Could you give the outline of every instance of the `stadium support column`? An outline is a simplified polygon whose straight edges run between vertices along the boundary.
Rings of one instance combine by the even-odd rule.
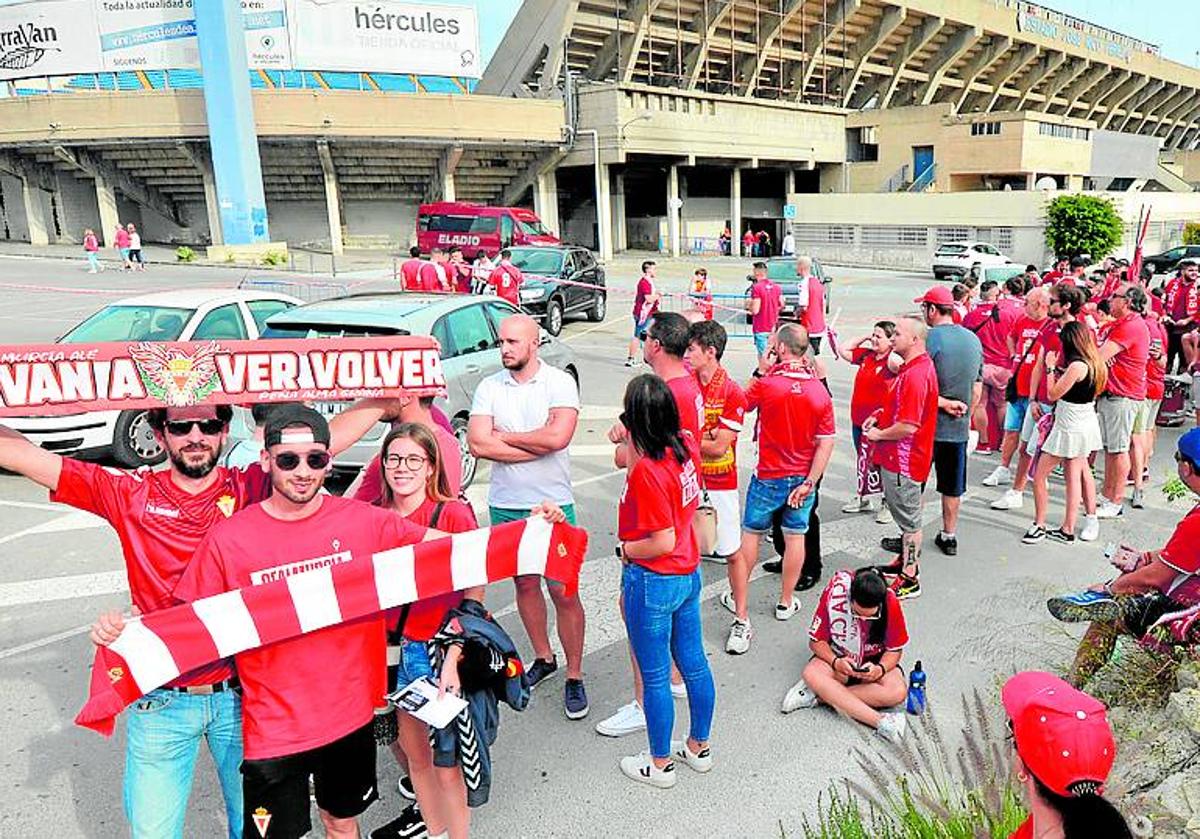
[[[682,203],[680,196],[679,169],[678,164],[671,164],[668,171],[667,188],[668,234],[670,255],[675,258],[680,257],[680,210]]]
[[[27,222],[30,244],[36,246],[45,246],[49,244],[49,230],[45,203],[41,191],[32,181],[30,177],[26,176],[21,178],[23,204]]]
[[[554,169],[537,174],[533,188],[534,208],[535,212],[546,227],[561,238],[563,233],[559,228],[558,203],[558,190],[556,173]]]
[[[265,245],[270,240],[257,136],[250,90],[241,4],[233,2],[201,2],[194,5],[212,162],[216,185],[222,240],[226,246]]]
[[[622,252],[628,249],[628,236],[626,214],[625,180],[623,173],[613,173],[614,189],[612,200],[613,210],[613,219],[612,224],[613,228],[614,246],[615,251]]]
[[[784,197],[785,203],[789,200],[789,196],[796,192],[796,174],[794,169],[789,166],[785,171],[785,182]]]
[[[115,246],[114,239],[115,230],[120,221],[115,192],[112,186],[102,177],[96,176],[94,180],[99,216],[100,231],[97,231],[102,242],[109,247]]]
[[[742,218],[742,201],[741,168],[735,165],[731,173],[731,192],[730,223],[731,233],[730,254],[739,256],[741,252]]]
[[[344,247],[341,220],[340,196],[337,176],[328,142],[322,139],[317,142],[318,155],[323,173],[328,222],[330,233],[331,252],[335,255],[343,255]]]

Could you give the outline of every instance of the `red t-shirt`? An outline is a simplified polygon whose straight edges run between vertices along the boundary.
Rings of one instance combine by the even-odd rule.
[[[415,602],[410,607],[403,629],[403,637],[408,640],[424,642],[430,640],[441,626],[448,611],[458,605],[463,599],[461,592],[452,592],[441,596]],[[410,523],[448,533],[457,533],[478,529],[478,523],[472,510],[467,504],[456,500],[445,502],[435,524],[431,521],[438,503],[427,499],[419,508],[405,518]],[[388,615],[388,625],[394,627],[400,616],[402,608]]]
[[[761,300],[759,312],[752,316],[752,331],[756,333],[769,333],[774,331],[778,324],[779,315],[782,309],[782,292],[779,286],[767,278],[754,282],[751,288],[751,298]]]
[[[1033,826],[1033,817],[1029,815],[1029,818],[1014,832],[1010,835],[1009,839],[1034,839]]]
[[[807,302],[801,319],[801,323],[810,335],[819,335],[824,333],[826,329],[824,298],[824,285],[816,276],[807,278]]]
[[[402,286],[405,290],[418,291],[422,289],[420,277],[421,268],[425,264],[424,261],[418,258],[410,258],[401,265],[401,270]]]
[[[447,262],[448,272],[453,279],[452,284],[455,290],[459,293],[466,294],[471,292],[473,273],[472,266],[464,262]]]
[[[1159,365],[1158,361],[1149,355],[1149,347],[1148,352],[1146,385],[1147,389],[1146,398],[1150,400],[1161,400],[1165,393],[1165,368]],[[1168,341],[1166,330],[1159,319],[1154,317],[1145,317],[1144,319],[1147,325],[1150,343],[1155,345],[1160,353],[1165,353]]]
[[[1051,286],[1057,283],[1063,279],[1065,275],[1063,273],[1056,270],[1052,270],[1044,274],[1036,285],[1037,286]]]
[[[1035,320],[1023,314],[1013,326],[1010,333],[1015,350],[1015,357],[1013,361],[1016,371],[1018,394],[1023,397],[1030,397],[1030,384],[1032,371],[1036,361],[1035,342],[1043,331],[1052,327],[1048,318]]]
[[[497,296],[519,306],[519,287],[523,278],[520,269],[510,263],[506,264],[502,263],[491,272],[488,278],[488,283],[495,288],[495,292]]]
[[[899,370],[878,424],[879,430],[884,430],[896,423],[912,424],[918,428],[915,433],[899,440],[878,441],[875,445],[875,462],[883,468],[920,483],[926,482],[932,465],[939,390],[935,367],[929,356],[923,353],[906,362]]]
[[[1022,317],[1022,307],[1019,301],[1008,298],[979,305],[965,316],[962,323],[964,327],[976,333],[982,345],[984,363],[1007,368],[1011,366],[1011,357],[1007,345],[1007,338],[1016,322]]]
[[[1180,276],[1176,276],[1167,282],[1164,286],[1163,300],[1167,314],[1172,320],[1179,321],[1197,318],[1200,314],[1200,284],[1194,282],[1188,283]]]
[[[451,495],[458,496],[462,490],[462,467],[461,450],[457,438],[451,433],[437,425],[432,430],[437,440],[439,452]],[[363,478],[353,496],[357,500],[375,504],[383,495],[383,480],[380,463],[380,455],[376,454],[364,468]]]
[[[1200,550],[1200,505],[1197,505],[1179,522],[1169,541],[1160,553],[1160,560],[1178,573],[1165,593],[1176,601],[1189,606],[1200,602]]]
[[[419,269],[419,289],[426,292],[436,292],[445,290],[449,285],[449,278],[444,264],[431,262],[424,262]]]
[[[1064,353],[1061,338],[1061,332],[1063,324],[1052,320],[1038,339],[1032,353],[1036,361],[1039,350],[1048,356],[1051,352],[1056,353],[1061,366]],[[1048,392],[1048,377],[1043,366],[1042,374],[1040,378],[1036,396],[1036,400],[1046,405],[1050,403]]]
[[[740,386],[733,380],[723,368],[719,368],[707,386],[700,385],[704,411],[703,433],[719,428],[733,431],[735,435],[733,443],[725,454],[711,459],[702,458],[701,469],[705,487],[711,491],[734,490],[738,489],[738,477],[736,459],[736,435],[742,431],[746,406],[746,397]]]
[[[198,494],[188,494],[174,483],[169,470],[126,472],[66,457],[56,489],[49,498],[98,515],[107,520],[119,537],[127,570],[131,600],[142,613],[151,613],[180,603],[172,591],[209,529],[239,510],[270,495],[270,480],[257,463],[242,470],[216,466],[214,483]],[[169,686],[205,685],[231,678],[232,668],[227,660],[221,660],[182,675]]]
[[[857,618],[859,635],[862,639],[862,655],[861,664],[872,663],[878,664],[886,652],[896,652],[902,650],[909,641],[904,614],[899,600],[893,591],[888,590],[884,604],[886,623],[884,637],[879,640],[872,638],[872,631],[876,621]],[[822,593],[810,625],[809,634],[810,639],[833,644],[834,640],[830,625],[836,620],[842,620],[842,615],[831,610],[831,590],[834,584],[832,579]],[[846,603],[841,611],[852,612],[850,604]]]
[[[643,456],[628,470],[626,483],[621,494],[618,511],[618,538],[623,542],[643,539],[655,532],[673,527],[675,535],[675,544],[671,552],[651,559],[630,559],[635,563],[659,574],[678,575],[693,573],[699,564],[699,548],[692,524],[700,493],[695,464],[698,454],[693,441],[688,441],[693,456],[682,466],[669,451],[660,461]]]
[[[649,317],[658,311],[659,306],[658,301],[648,306],[645,299],[654,294],[656,290],[654,282],[648,276],[643,276],[639,279],[636,289],[633,310],[633,317],[639,323],[646,321]]]
[[[682,375],[665,382],[675,398],[680,418],[681,429],[690,433],[692,440],[698,444],[700,437],[700,430],[705,421],[704,399],[697,381],[693,375]]]
[[[235,659],[243,690],[243,738],[246,759],[257,760],[292,755],[331,743],[369,723],[386,689],[386,644],[383,614],[375,614],[238,654]],[[213,527],[180,579],[174,594],[186,602],[283,578],[317,566],[369,560],[373,553],[421,541],[426,530],[391,512],[349,499],[326,495],[316,513],[302,520],[286,521],[273,518],[258,504]]]
[[[882,407],[886,401],[890,382],[894,377],[887,365],[887,354],[880,359],[871,348],[857,348],[852,353],[851,363],[858,367],[854,381],[851,402],[851,418],[853,426],[861,426],[871,414]]]
[[[1124,317],[1111,323],[1102,331],[1101,346],[1111,342],[1118,344],[1122,349],[1109,361],[1109,377],[1105,392],[1110,395],[1138,400],[1146,399],[1150,334],[1143,316],[1130,312]]]
[[[807,369],[797,364],[781,363],[770,370],[765,376],[753,379],[746,391],[747,411],[759,411],[759,457],[755,474],[761,479],[807,476],[811,470],[818,439],[836,436],[833,402],[824,385]]]

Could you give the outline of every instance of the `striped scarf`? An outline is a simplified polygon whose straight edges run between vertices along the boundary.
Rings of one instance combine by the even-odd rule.
[[[88,701],[75,719],[77,724],[111,736],[117,715],[128,705],[150,691],[198,667],[220,659],[413,602],[526,574],[540,575],[564,584],[566,595],[575,593],[588,539],[586,531],[564,524],[551,524],[539,516],[522,521],[457,534],[434,541],[382,551],[361,562],[345,562],[157,611],[129,620],[116,643],[96,650]]]

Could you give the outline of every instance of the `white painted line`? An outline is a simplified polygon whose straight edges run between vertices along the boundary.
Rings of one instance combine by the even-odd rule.
[[[568,450],[570,456],[574,458],[580,458],[603,457],[611,460],[615,449],[614,443],[604,443],[602,444],[583,444],[571,445]]]
[[[579,420],[586,420],[595,421],[604,420],[616,420],[622,411],[621,406],[611,405],[597,405],[585,404],[581,406],[579,414]]]
[[[127,574],[125,570],[76,575],[52,577],[0,584],[0,608],[37,604],[81,598],[108,595],[128,591]]]
[[[567,342],[587,334],[614,326],[612,322],[605,321],[577,332],[573,332],[569,335],[564,337],[560,335],[560,340]]]
[[[625,470],[615,470],[610,472],[577,481],[572,484],[573,488],[577,488],[599,482],[616,476],[625,474]]]
[[[45,647],[63,640],[87,633],[90,629],[90,625],[84,625],[35,640],[18,646],[0,650],[0,661]]]
[[[56,512],[62,512],[71,509],[64,505],[48,503],[26,502],[0,499],[0,506],[8,506],[16,508],[42,510]]]
[[[84,511],[73,511],[41,524],[12,533],[0,536],[0,545],[30,535],[46,533],[57,533],[105,527],[108,523],[100,517]]]

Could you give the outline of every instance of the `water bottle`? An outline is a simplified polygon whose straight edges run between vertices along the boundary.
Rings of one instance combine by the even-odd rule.
[[[906,706],[907,713],[914,715],[920,715],[926,708],[926,674],[922,668],[922,663],[918,660],[910,675]]]

